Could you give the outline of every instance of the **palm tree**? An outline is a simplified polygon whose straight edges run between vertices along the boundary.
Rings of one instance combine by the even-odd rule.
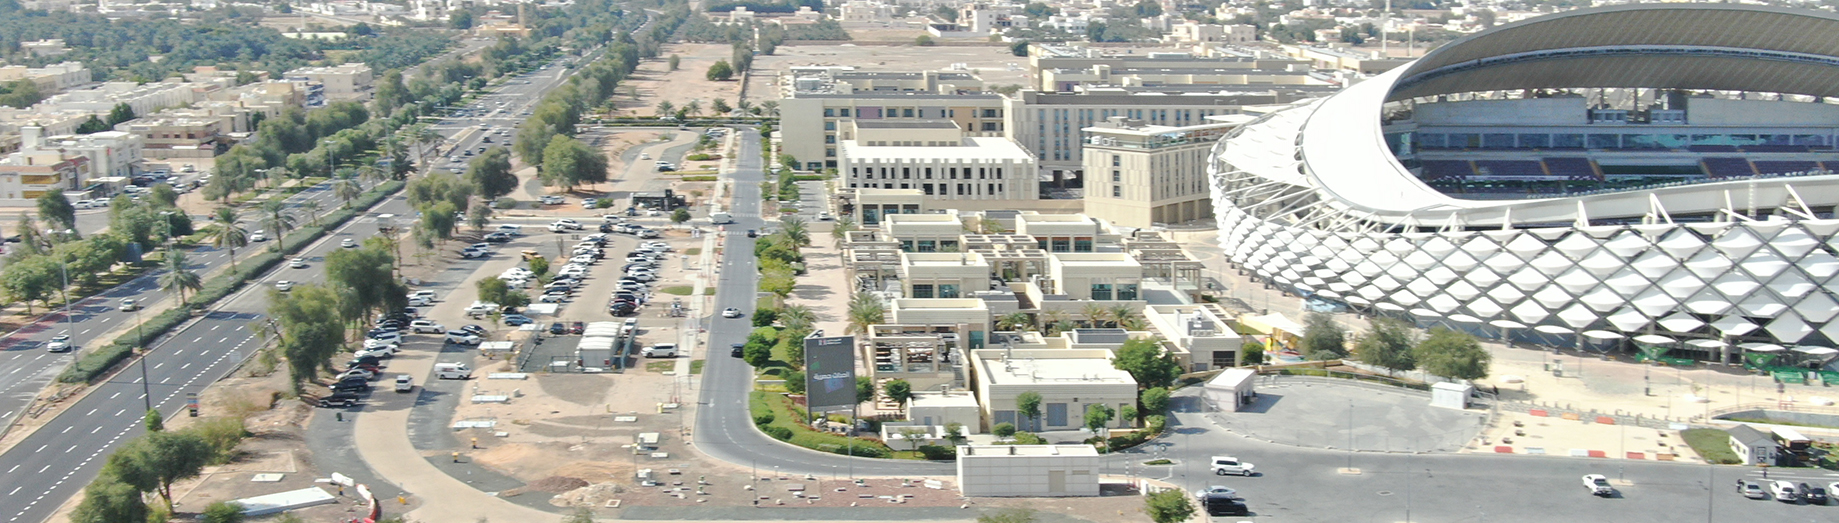
[[[219,224],[219,228],[209,237],[213,247],[228,250],[232,272],[236,272],[236,258],[235,249],[248,245],[248,232],[238,225],[235,210],[229,207],[217,207],[212,219]]]
[[[778,320],[791,331],[802,331],[809,330],[813,325],[816,319],[814,312],[808,306],[800,305],[787,305],[778,311]]]
[[[775,100],[762,101],[761,106],[769,117],[777,117],[779,112],[778,108],[780,104]]]
[[[1138,316],[1130,316],[1123,319],[1120,323],[1120,327],[1132,331],[1143,331],[1148,330],[1149,326],[1145,318]]]
[[[1110,308],[1110,316],[1112,320],[1117,326],[1121,326],[1124,321],[1133,316],[1134,312],[1127,306],[1123,305],[1118,305]]]
[[[187,267],[184,251],[170,250],[166,254],[164,267],[167,271],[157,279],[163,291],[177,291],[181,305],[185,302],[186,291],[196,291],[202,288],[202,279],[198,274]]]
[[[665,101],[660,101],[656,106],[656,114],[661,117],[670,115],[675,113],[675,106],[667,100]]]
[[[317,200],[306,200],[298,205],[309,215],[311,225],[317,226],[320,215],[319,211],[321,210],[322,204]]]
[[[362,193],[357,180],[350,178],[346,178],[335,182],[333,189],[336,197],[340,198],[343,202],[344,207],[350,207],[352,201],[359,197]]]
[[[857,230],[855,222],[848,216],[839,216],[834,223],[831,233],[836,248],[841,249],[845,242],[849,233]]]
[[[744,98],[736,100],[735,108],[744,113],[748,113],[752,107],[753,103]]]
[[[846,328],[846,334],[866,334],[870,326],[885,322],[885,307],[879,298],[874,294],[865,292],[858,292],[852,296],[847,309],[848,326]]]
[[[702,111],[700,100],[692,100],[685,104],[682,108],[686,113],[692,116],[698,116]]]
[[[441,143],[445,138],[428,126],[424,125],[420,125],[413,128],[408,131],[407,137],[417,145],[417,164],[425,167],[426,146]]]
[[[1058,309],[1050,309],[1043,311],[1040,315],[1040,326],[1044,331],[1044,333],[1051,334],[1055,332],[1067,330],[1064,326],[1073,323],[1069,320],[1066,312]]]
[[[802,247],[811,245],[811,240],[808,228],[805,222],[801,219],[795,216],[787,216],[780,219],[781,227],[780,233],[782,234],[796,246]]]
[[[380,183],[389,177],[389,173],[381,169],[374,166],[365,166],[359,168],[356,172],[356,179],[360,184],[358,189],[362,189],[362,184],[366,183],[373,184]]]
[[[1008,331],[1015,331],[1024,328],[1032,330],[1034,324],[1034,320],[1032,316],[1026,313],[1020,312],[1015,312],[1000,316],[997,320],[997,325],[998,329]]]
[[[264,174],[266,179],[261,181],[266,181],[270,188],[277,187],[290,177],[290,173],[285,167],[279,166],[269,168]],[[253,179],[249,185],[254,186]]]
[[[1082,314],[1093,328],[1103,328],[1107,318],[1111,316],[1111,311],[1105,307],[1095,302],[1085,304],[1082,310]]]
[[[264,216],[262,220],[263,226],[273,231],[280,251],[285,253],[285,237],[287,233],[295,228],[297,224],[297,220],[288,210],[284,202],[280,200],[270,200],[262,205]]]

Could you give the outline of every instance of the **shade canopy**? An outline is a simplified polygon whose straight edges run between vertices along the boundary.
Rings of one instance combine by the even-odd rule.
[[[1656,335],[1641,335],[1633,338],[1633,340],[1639,343],[1658,345],[1675,343],[1677,341],[1668,337]]]
[[[1571,329],[1553,325],[1540,325],[1533,328],[1535,331],[1550,334],[1571,334],[1575,332]]]
[[[1839,350],[1825,347],[1802,346],[1791,349],[1795,352],[1810,355],[1819,356],[1824,355],[1839,354]]]
[[[1481,323],[1481,319],[1465,314],[1454,314],[1447,317],[1451,321],[1459,323]]]
[[[1583,336],[1595,339],[1620,339],[1626,337],[1622,334],[1603,330],[1592,330],[1581,333]]]
[[[1725,345],[1721,340],[1700,339],[1687,341],[1686,344],[1689,346],[1702,349],[1711,349],[1720,348]]]
[[[1490,325],[1501,328],[1510,329],[1518,329],[1527,327],[1524,324],[1510,320],[1503,320],[1494,320],[1489,322]]]
[[[1782,352],[1786,350],[1784,347],[1778,345],[1765,343],[1746,343],[1739,346],[1747,351],[1752,352],[1768,353],[1777,352]]]

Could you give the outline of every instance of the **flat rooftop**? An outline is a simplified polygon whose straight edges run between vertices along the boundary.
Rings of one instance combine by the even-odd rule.
[[[1005,363],[1002,359],[1002,350],[982,351],[983,365],[988,370],[992,385],[1064,384],[1135,384],[1134,379],[1126,372],[1115,368],[1110,358],[1103,357],[1034,358],[1025,360],[1026,355],[1019,355]],[[1043,351],[1029,351],[1037,354]]]
[[[970,163],[976,160],[1000,160],[1033,161],[1033,156],[1013,142],[1005,138],[972,137],[963,139],[963,146],[868,146],[854,140],[843,141],[842,156],[853,160],[864,161],[907,160],[946,160]]]

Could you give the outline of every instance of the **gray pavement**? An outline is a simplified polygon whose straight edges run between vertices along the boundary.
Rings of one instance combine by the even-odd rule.
[[[1311,377],[1268,376],[1257,385],[1257,400],[1236,412],[1220,412],[1209,415],[1214,421],[1234,433],[1285,444],[1309,447],[1398,452],[1458,451],[1479,433],[1487,419],[1486,413],[1471,410],[1463,411],[1429,406],[1429,392]]]

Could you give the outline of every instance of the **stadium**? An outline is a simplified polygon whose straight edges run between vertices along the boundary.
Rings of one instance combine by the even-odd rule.
[[[1839,222],[1833,215],[1839,193],[1839,21],[1832,13],[1734,4],[1636,4],[1568,11],[1493,28],[1437,48],[1413,62],[1327,97],[1297,103],[1240,127],[1217,143],[1208,166],[1221,241],[1232,265],[1271,284],[1371,313],[1404,317],[1484,335],[1603,350],[1650,348],[1649,356],[1730,362],[1747,353],[1769,355],[1747,360],[1813,367],[1831,362],[1839,336],[1839,303],[1833,295],[1839,267]]]

